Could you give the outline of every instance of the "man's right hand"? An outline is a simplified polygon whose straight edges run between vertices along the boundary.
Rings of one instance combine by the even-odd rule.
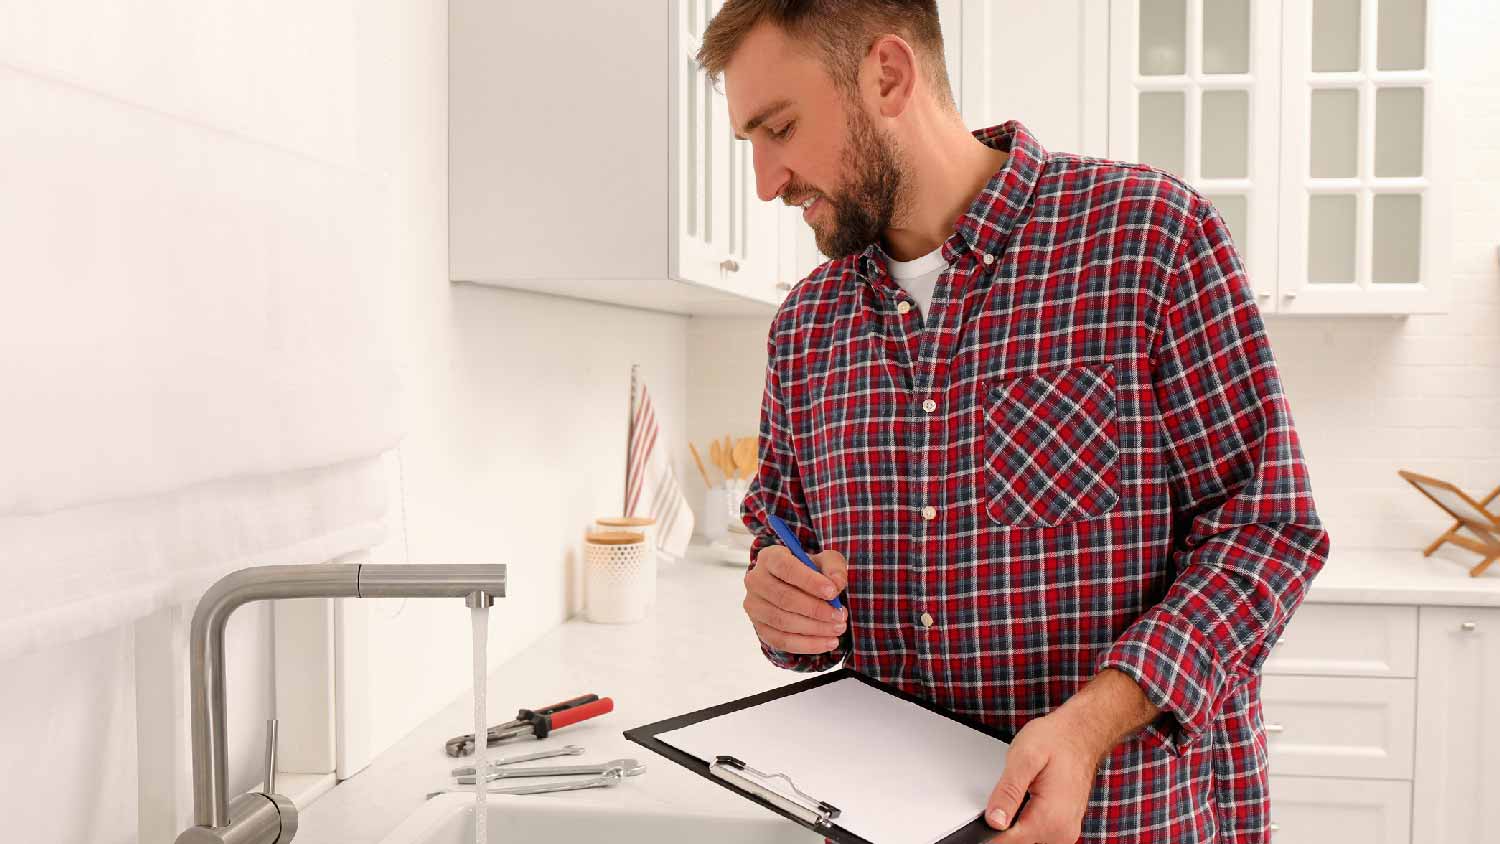
[[[837,551],[825,551],[809,556],[822,572],[814,572],[799,560],[783,545],[769,545],[757,554],[756,565],[746,574],[745,583],[747,594],[743,606],[761,641],[775,649],[792,654],[819,654],[835,649],[847,623],[847,609],[835,609],[827,602],[847,587],[847,560]]]

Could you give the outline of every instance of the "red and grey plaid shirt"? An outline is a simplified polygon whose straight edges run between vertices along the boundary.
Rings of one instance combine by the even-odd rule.
[[[756,538],[751,555],[776,540],[765,519],[769,512],[784,517],[810,552],[833,548],[848,557],[850,627],[839,649],[800,657],[762,646],[775,665],[805,672],[839,663],[1010,732],[1058,707],[1105,666],[1133,677],[1167,716],[1121,744],[1102,762],[1083,827],[1083,841],[1262,842],[1268,835],[1267,759],[1260,704],[1260,665],[1328,555],[1328,537],[1317,516],[1297,435],[1249,283],[1222,217],[1201,194],[1171,175],[1149,167],[1046,151],[1018,121],[974,133],[1010,157],[962,216],[941,250],[950,265],[937,282],[930,314],[921,314],[887,271],[881,246],[822,265],[790,294],[773,320],[760,428],[760,467],[741,510]]]

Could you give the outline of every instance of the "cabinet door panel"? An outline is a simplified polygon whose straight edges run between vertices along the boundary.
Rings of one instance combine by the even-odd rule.
[[[1231,234],[1262,310],[1275,310],[1278,264],[1276,259],[1280,138],[1276,130],[1280,90],[1280,3],[1261,3],[1238,0],[1112,0],[1109,18],[1108,157],[1119,160],[1144,163],[1166,170],[1202,191],[1231,225]]]
[[[1411,840],[1411,783],[1406,781],[1382,781],[1273,776],[1270,780],[1272,835],[1272,844],[1327,844],[1331,842],[1359,842],[1363,844],[1408,844]],[[1424,837],[1420,840],[1434,844],[1440,840]]]
[[[1417,610],[1409,606],[1349,605],[1304,602],[1275,645],[1263,668],[1265,675],[1404,677],[1416,677],[1417,633]]]
[[[1414,806],[1415,829],[1421,830],[1421,840],[1446,844],[1491,844],[1500,839],[1500,716],[1500,609],[1437,608],[1425,607],[1420,610],[1419,661]]]
[[[1440,4],[1417,0],[1285,0],[1283,7],[1281,126],[1279,310],[1291,313],[1438,313],[1447,308],[1448,196],[1452,157],[1432,145],[1451,143],[1451,108],[1441,82],[1444,71],[1432,46],[1457,16],[1431,13]]]
[[[1027,126],[1047,150],[1101,156],[1108,154],[1107,131],[1108,42],[1107,17],[1099,12],[1098,0],[1067,0],[1063,2],[1037,3],[1024,0],[964,0],[962,7],[962,78],[960,107],[966,124],[972,129],[1017,119]],[[1017,33],[1047,33],[1047,37],[1028,37]]]
[[[1414,681],[1400,679],[1297,677],[1265,676],[1262,688],[1263,710],[1271,771],[1278,774],[1356,778],[1408,779],[1412,776],[1414,697]]]

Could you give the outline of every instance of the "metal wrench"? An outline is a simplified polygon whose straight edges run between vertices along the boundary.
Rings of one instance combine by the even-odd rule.
[[[521,768],[503,768],[490,771],[485,776],[485,782],[508,778],[519,777],[578,775],[603,775],[613,770],[619,770],[622,776],[636,776],[645,771],[646,766],[634,758],[622,758],[595,765],[558,766],[540,766]],[[465,775],[456,775],[456,782],[461,785],[472,785],[476,783],[476,777],[473,773]]]
[[[571,782],[544,783],[533,785],[485,788],[487,794],[499,794],[522,795],[616,786],[621,782],[626,774],[623,768],[611,768],[599,776],[591,779]],[[428,799],[447,793],[474,793],[472,788],[449,787],[438,791],[431,792],[426,795]]]
[[[568,745],[563,747],[507,757],[490,761],[486,767],[493,768],[518,763],[562,756],[573,756],[580,755],[586,751],[581,745]],[[476,773],[474,766],[465,766],[452,769],[451,776],[472,776]]]

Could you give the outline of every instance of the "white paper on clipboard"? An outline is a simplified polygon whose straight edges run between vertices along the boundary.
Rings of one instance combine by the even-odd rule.
[[[876,844],[934,844],[980,816],[1003,770],[1008,744],[853,678],[847,678],[656,735],[656,739],[711,763],[718,755],[730,755],[766,773],[785,773],[799,789],[840,809],[837,825]]]

